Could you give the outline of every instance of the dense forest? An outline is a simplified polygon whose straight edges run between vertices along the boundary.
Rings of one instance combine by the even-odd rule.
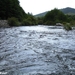
[[[44,20],[45,23],[48,24],[52,25],[53,24],[61,22],[66,22],[67,20],[66,14],[65,16],[60,10],[59,10],[55,8],[55,9],[50,11],[45,15]]]
[[[46,15],[42,17],[37,17],[38,21],[39,24],[50,25],[55,25],[56,23],[69,24],[72,26],[75,26],[75,15],[66,15],[61,11],[56,8],[50,11],[48,11]]]
[[[44,25],[55,25],[56,23],[60,23],[64,24],[69,23],[71,25],[75,25],[75,15],[66,15],[61,11],[57,9],[56,8],[50,11],[48,11],[46,15],[42,17],[36,17],[29,13],[25,13],[25,12],[22,8],[19,3],[19,0],[0,0],[0,19],[3,20],[8,20],[8,22],[10,25],[11,26],[19,26],[24,25],[22,26],[31,25],[39,25],[37,24]]]
[[[34,23],[31,23],[32,22],[35,21],[34,16],[31,14],[30,13],[25,13],[25,11],[22,9],[22,7],[20,6],[20,4],[19,4],[19,0],[0,0],[0,18],[1,20],[9,20],[9,23],[12,23],[11,25],[20,24],[20,25],[24,25],[25,22],[25,25],[29,25],[29,24],[35,24],[35,22]],[[13,21],[11,22],[11,21]],[[13,22],[13,23],[12,22]],[[18,23],[17,23],[18,22]]]
[[[19,1],[17,0],[0,0],[0,19],[7,19],[11,17],[15,17],[19,19],[20,20],[21,20],[26,17],[27,17],[27,15],[22,8],[21,6],[20,8]]]

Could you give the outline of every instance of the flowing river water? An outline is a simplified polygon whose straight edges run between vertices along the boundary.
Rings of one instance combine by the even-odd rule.
[[[5,28],[1,28],[0,31],[0,75],[4,75],[2,73],[7,73],[5,75],[75,75],[75,31],[74,27],[72,31],[65,31],[62,26],[25,26],[23,27],[19,27]]]

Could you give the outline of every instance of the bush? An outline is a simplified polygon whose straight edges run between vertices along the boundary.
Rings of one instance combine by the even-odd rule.
[[[8,19],[8,24],[11,26],[19,26],[20,24],[17,18],[13,17],[9,18]]]
[[[31,23],[28,19],[24,19],[26,20],[23,20],[22,24],[23,26],[27,26],[31,25]]]
[[[75,21],[72,21],[70,22],[72,26],[75,26]]]
[[[63,25],[65,30],[70,31],[68,30],[72,30],[72,28],[70,24],[68,23]]]
[[[43,24],[48,25],[55,25],[55,22],[51,21],[47,21]]]

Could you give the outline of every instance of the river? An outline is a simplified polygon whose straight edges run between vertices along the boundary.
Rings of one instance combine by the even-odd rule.
[[[20,27],[4,28],[0,28],[0,73],[1,73],[0,75],[4,72],[6,72],[6,74],[4,75],[75,75],[75,29],[74,29],[71,31],[65,31],[62,26],[42,26],[38,25],[40,26],[24,26]]]

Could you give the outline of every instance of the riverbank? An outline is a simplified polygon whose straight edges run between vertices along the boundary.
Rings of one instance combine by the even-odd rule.
[[[7,20],[0,20],[0,28],[5,28],[10,27]]]

